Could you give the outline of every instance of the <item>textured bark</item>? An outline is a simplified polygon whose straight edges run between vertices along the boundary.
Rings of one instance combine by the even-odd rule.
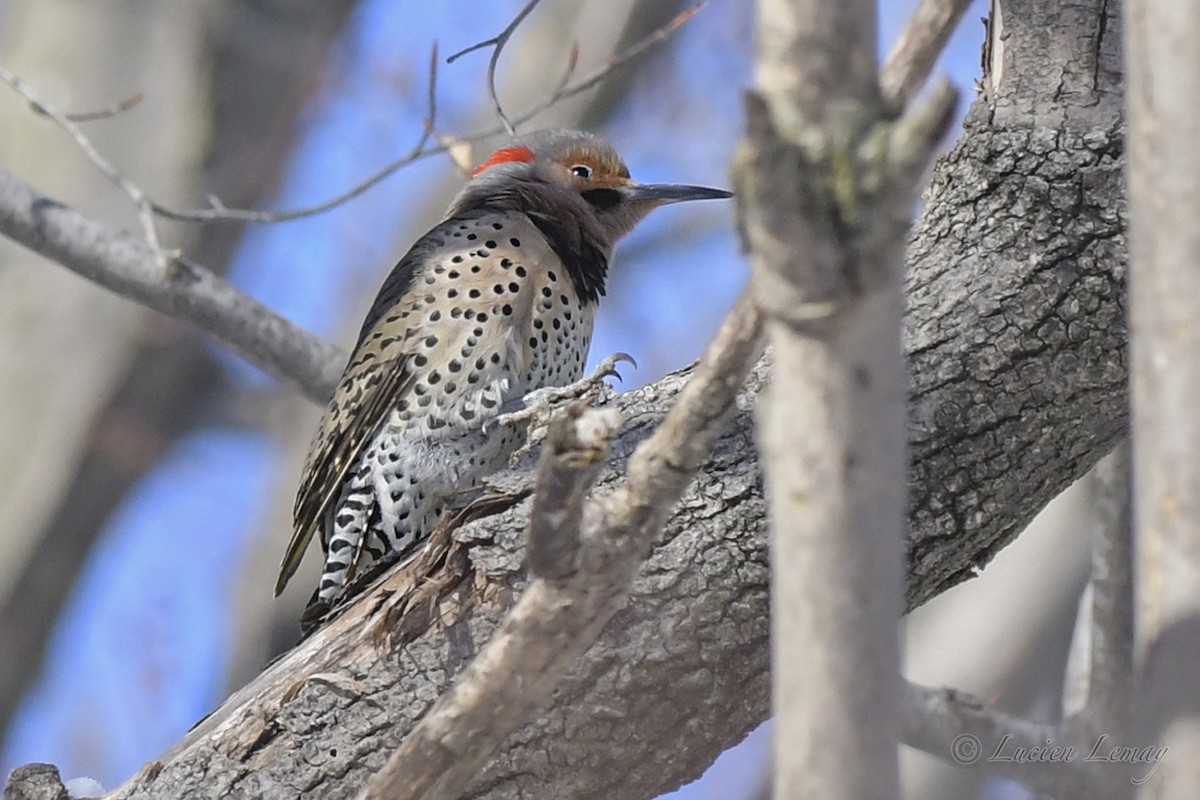
[[[911,524],[909,603],[916,606],[975,573],[1020,532],[1040,508],[1112,449],[1124,433],[1127,416],[1124,296],[1125,264],[1122,109],[1120,91],[1120,31],[1116,2],[1108,0],[1046,6],[1027,0],[1004,2],[1005,36],[1001,70],[984,76],[984,95],[971,109],[958,144],[937,168],[910,245],[906,328],[910,378]]]
[[[1004,5],[1009,34],[999,60],[1006,64],[968,118],[964,137],[938,167],[910,248],[908,351],[910,357],[912,478],[909,606],[916,605],[973,574],[1052,497],[1112,448],[1124,426],[1123,217],[1115,3],[1042,4],[1019,0]],[[472,797],[650,797],[693,778],[718,754],[764,719],[768,709],[767,572],[760,477],[754,455],[751,407],[761,380],[762,364],[739,401],[740,413],[675,511],[623,609],[555,692],[551,707],[513,735],[468,793]],[[523,582],[519,550],[528,502],[462,528],[445,566],[424,587],[443,601],[421,606],[438,621],[426,630],[417,614],[391,640],[373,635],[381,621],[362,602],[279,661],[164,756],[115,793],[114,797],[346,797],[355,792],[494,630]],[[688,375],[686,370],[620,399],[629,422],[597,487],[602,493],[619,484],[623,460],[660,418]],[[528,462],[508,483],[527,486],[532,472]],[[393,573],[386,580],[395,585],[413,576]]]

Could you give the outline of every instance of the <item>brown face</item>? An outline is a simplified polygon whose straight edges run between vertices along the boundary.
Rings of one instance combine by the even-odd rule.
[[[581,192],[597,188],[614,188],[632,184],[628,169],[622,162],[604,157],[591,152],[571,151],[556,161],[567,173],[569,183]]]

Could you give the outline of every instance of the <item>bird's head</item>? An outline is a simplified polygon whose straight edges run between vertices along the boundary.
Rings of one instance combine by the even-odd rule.
[[[654,208],[666,204],[692,200],[729,198],[730,191],[696,186],[671,184],[638,184],[631,179],[629,170],[614,148],[599,137],[586,132],[570,130],[542,130],[520,136],[511,144],[495,152],[475,169],[472,179],[452,204],[451,215],[474,208],[487,207],[525,211],[531,214],[545,215],[576,224],[606,252]]]

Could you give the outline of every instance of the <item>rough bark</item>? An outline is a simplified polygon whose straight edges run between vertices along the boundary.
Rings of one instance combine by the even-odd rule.
[[[1125,332],[1121,302],[1124,277],[1119,76],[1113,41],[1115,3],[1101,0],[1051,8],[1027,0],[1007,4],[1006,68],[968,117],[965,135],[938,167],[910,248],[908,335],[913,469],[908,603],[914,606],[973,574],[1052,497],[1112,448],[1124,427]],[[623,609],[555,693],[551,707],[513,735],[470,790],[469,797],[650,797],[697,776],[714,757],[765,718],[768,700],[766,564],[762,496],[753,445],[751,407],[762,376],[762,364],[739,401],[740,413],[679,505]],[[492,632],[523,582],[519,551],[528,503],[461,528],[451,567],[426,586],[446,599],[429,607],[438,622],[425,630],[415,615],[398,641],[363,635],[379,622],[361,604],[297,648],[116,793],[115,797],[347,797],[354,792]],[[605,492],[620,482],[622,462],[659,419],[687,376],[686,370],[620,399],[628,424],[596,489]],[[529,482],[528,464],[509,482]]]
[[[1004,2],[1004,43],[1001,67],[984,76],[984,95],[972,107],[957,145],[936,170],[909,247],[906,330],[910,380],[910,605],[917,605],[975,573],[1022,530],[1038,509],[1110,451],[1122,437],[1127,413],[1124,298],[1125,264],[1122,109],[1120,91],[1120,30],[1116,2],[1102,0],[1046,6],[1027,0]]]

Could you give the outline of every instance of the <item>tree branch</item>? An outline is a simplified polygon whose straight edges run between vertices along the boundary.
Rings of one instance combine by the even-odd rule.
[[[1171,754],[1140,790],[1141,797],[1176,800],[1200,796],[1200,672],[1200,536],[1200,417],[1195,410],[1200,393],[1200,273],[1195,255],[1200,251],[1200,187],[1193,177],[1200,172],[1200,122],[1192,107],[1200,89],[1200,6],[1150,0],[1130,0],[1125,39],[1128,73],[1131,282],[1130,290],[1133,463],[1137,603],[1136,622],[1139,681],[1135,714],[1138,733]]]
[[[972,0],[921,0],[895,42],[880,71],[880,92],[890,108],[903,109],[913,99],[927,79],[947,41]]]
[[[146,243],[85,218],[72,209],[40,193],[10,173],[0,170],[0,233],[104,287],[168,315],[191,322],[269,373],[296,384],[305,395],[322,404],[332,393],[346,358],[339,350],[283,318],[203,268],[178,257],[163,265]]]
[[[875,9],[872,2],[762,0],[758,13],[758,90],[747,97],[748,131],[734,169],[743,239],[752,264],[756,300],[764,315],[775,359],[771,382],[759,405],[759,445],[770,508],[772,564],[771,587],[775,796],[891,800],[899,795],[899,644],[905,516],[905,383],[901,343],[903,243],[920,181],[953,116],[956,94],[944,81],[923,104],[897,120],[881,100],[876,67]]]

